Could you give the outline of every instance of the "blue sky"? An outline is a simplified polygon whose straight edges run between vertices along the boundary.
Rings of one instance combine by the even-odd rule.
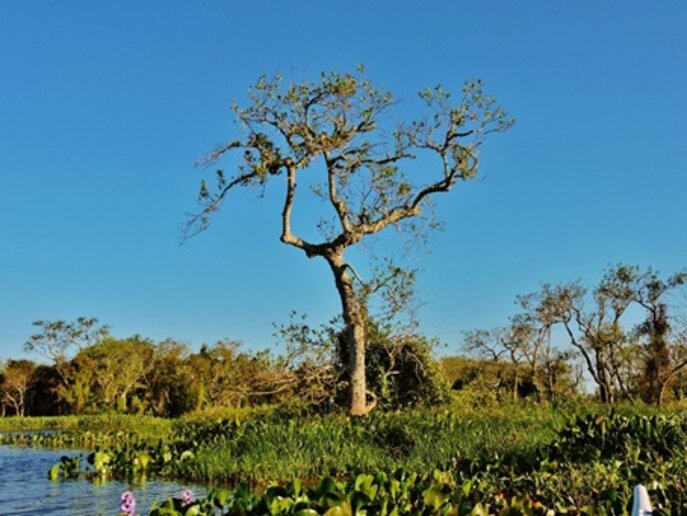
[[[686,165],[687,161],[687,31],[687,7],[681,2],[592,2],[497,1],[404,2],[228,1],[166,2],[2,2],[0,13],[0,359],[18,355],[34,320],[97,316],[120,336],[138,333],[156,339],[175,337],[197,345],[223,338],[240,339],[252,350],[274,345],[271,322],[285,322],[292,308],[308,314],[313,323],[323,322],[340,309],[327,267],[278,242],[281,184],[270,185],[264,199],[239,191],[207,232],[179,246],[180,229],[186,212],[192,211],[201,173],[192,164],[216,144],[236,135],[228,102],[245,98],[247,87],[262,73],[278,72],[295,80],[311,78],[322,70],[352,70],[361,62],[376,83],[394,92],[405,110],[413,110],[417,90],[440,83],[454,92],[468,78],[483,77],[486,87],[517,120],[515,128],[485,144],[480,180],[462,185],[437,206],[447,229],[430,237],[431,256],[419,255],[422,330],[457,351],[461,330],[501,324],[514,309],[513,296],[536,289],[540,283],[580,278],[593,283],[610,262],[650,264],[667,274],[687,265]]]

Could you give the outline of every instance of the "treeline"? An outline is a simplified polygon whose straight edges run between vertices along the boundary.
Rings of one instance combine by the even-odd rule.
[[[138,335],[123,339],[110,336],[108,326],[99,326],[96,319],[80,318],[74,321],[37,321],[33,324],[39,331],[26,342],[26,350],[43,355],[50,364],[39,364],[30,360],[8,360],[0,370],[0,411],[2,415],[38,415],[116,413],[148,414],[170,417],[215,407],[279,404],[295,409],[330,411],[346,404],[348,383],[344,365],[348,351],[335,324],[312,329],[303,318],[292,317],[290,324],[277,328],[277,334],[285,352],[276,356],[266,351],[256,352],[242,351],[238,342],[224,341],[211,345],[203,345],[198,352],[191,352],[186,344],[170,339],[158,343]],[[370,387],[380,406],[395,407],[441,402],[448,395],[445,383],[440,381],[437,365],[432,356],[432,343],[413,333],[392,334],[389,328],[370,322],[368,326]]]
[[[687,397],[687,334],[683,310],[673,302],[687,279],[686,272],[662,278],[651,269],[620,265],[608,269],[598,285],[590,290],[578,282],[544,286],[537,292],[516,298],[520,311],[504,327],[465,332],[463,342],[466,356],[435,358],[435,343],[406,326],[367,320],[367,382],[370,400],[379,407],[392,409],[421,405],[434,405],[457,399],[474,405],[527,398],[536,401],[556,401],[574,396],[595,395],[602,403],[626,400],[658,404]],[[0,415],[54,415],[58,414],[131,413],[170,417],[214,407],[280,404],[293,410],[329,412],[344,407],[349,396],[347,367],[349,351],[336,321],[315,329],[294,314],[288,324],[275,329],[283,354],[243,351],[238,342],[222,341],[193,353],[186,344],[170,339],[158,343],[137,335],[125,339],[112,337],[107,326],[99,325],[96,319],[80,318],[74,321],[35,321],[36,332],[25,345],[26,350],[43,356],[47,363],[11,359],[0,366]]]
[[[687,273],[681,272],[663,279],[654,269],[621,264],[608,268],[597,286],[590,289],[576,281],[556,285],[544,284],[539,291],[516,298],[520,312],[511,317],[508,325],[492,329],[467,331],[464,336],[465,350],[473,356],[497,365],[501,372],[506,364],[512,372],[496,374],[495,385],[509,385],[515,398],[526,388],[556,396],[554,387],[563,373],[570,375],[574,386],[593,385],[595,394],[601,402],[638,401],[659,405],[664,402],[684,398],[687,394],[687,326],[685,318],[684,289]]]

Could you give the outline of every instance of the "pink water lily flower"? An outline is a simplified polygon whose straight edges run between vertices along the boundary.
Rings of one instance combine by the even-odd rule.
[[[188,505],[192,503],[194,499],[194,494],[192,490],[188,489],[187,489],[183,491],[182,496],[182,506],[184,506]]]
[[[136,516],[136,500],[133,492],[129,491],[125,491],[121,496],[120,507],[120,511],[128,516]]]

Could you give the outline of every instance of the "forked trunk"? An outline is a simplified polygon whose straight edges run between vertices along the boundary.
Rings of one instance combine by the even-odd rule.
[[[336,286],[341,300],[344,325],[343,335],[348,351],[348,363],[350,383],[350,398],[349,413],[353,416],[364,416],[374,409],[376,403],[367,404],[365,352],[366,337],[365,332],[365,322],[362,308],[359,304],[353,283],[353,279],[343,258],[343,253],[339,252],[326,257],[334,275]]]

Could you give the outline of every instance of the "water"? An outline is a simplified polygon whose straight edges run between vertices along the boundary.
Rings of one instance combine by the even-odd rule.
[[[31,515],[42,514],[75,516],[116,515],[119,511],[119,504],[121,493],[127,490],[133,491],[137,501],[137,511],[146,515],[154,499],[161,501],[171,496],[180,497],[183,489],[189,487],[198,495],[203,495],[205,490],[197,486],[182,485],[172,482],[157,480],[148,480],[143,484],[132,484],[116,481],[98,484],[85,480],[74,480],[54,482],[48,479],[48,472],[51,466],[58,462],[63,455],[73,456],[78,455],[79,451],[16,447],[2,445],[0,449],[0,515]],[[87,454],[82,452],[84,461]]]

